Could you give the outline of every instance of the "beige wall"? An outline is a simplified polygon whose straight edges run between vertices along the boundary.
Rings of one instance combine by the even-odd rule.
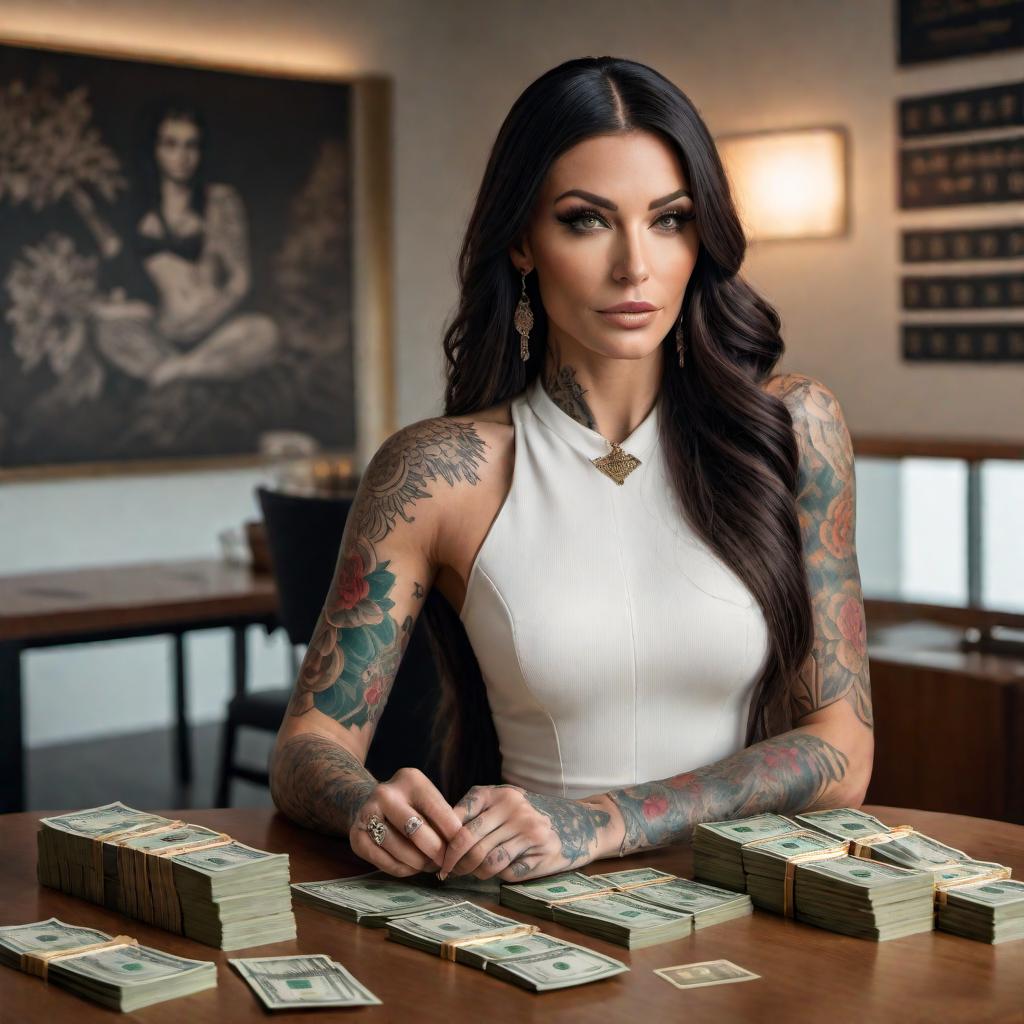
[[[395,76],[395,243],[398,421],[403,423],[441,411],[441,327],[454,306],[456,250],[491,142],[507,109],[524,86],[546,68],[575,55],[613,53],[647,62],[677,82],[698,106],[714,134],[772,127],[841,123],[849,126],[852,142],[852,234],[841,240],[766,244],[751,251],[744,273],[781,311],[788,351],[782,367],[818,376],[838,393],[853,432],[1024,439],[1024,366],[914,366],[900,361],[898,328],[898,227],[1019,218],[1024,205],[942,214],[897,215],[894,198],[894,100],[900,96],[1004,81],[1020,75],[1020,51],[899,70],[894,66],[894,0],[715,0],[555,2],[279,0],[5,0],[0,10],[0,35],[292,69],[338,72],[377,71]]]

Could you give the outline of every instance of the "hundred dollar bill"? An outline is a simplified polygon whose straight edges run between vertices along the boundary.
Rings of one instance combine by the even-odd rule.
[[[437,909],[463,901],[460,897],[440,891],[417,887],[394,879],[358,876],[314,882],[293,883],[291,889],[298,901],[323,911],[369,927],[382,927],[391,919]]]
[[[842,839],[858,838],[869,835],[890,832],[889,827],[876,817],[854,808],[835,808],[796,814],[794,818],[804,826],[818,830],[826,834]]]
[[[340,964],[323,954],[303,954],[287,956],[258,958],[229,958],[228,962],[234,967],[253,990],[268,1010],[284,1010],[317,1007],[333,1007],[381,1005],[381,1001]]]

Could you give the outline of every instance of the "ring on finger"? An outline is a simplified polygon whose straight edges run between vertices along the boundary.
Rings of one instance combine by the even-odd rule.
[[[378,847],[383,846],[387,836],[387,827],[384,822],[377,814],[373,814],[368,821],[366,827],[374,842]]]
[[[410,837],[420,828],[423,823],[421,819],[417,816],[413,814],[406,822],[403,830],[406,837]]]

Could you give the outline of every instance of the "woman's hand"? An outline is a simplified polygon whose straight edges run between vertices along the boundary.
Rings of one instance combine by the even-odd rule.
[[[447,843],[460,831],[461,820],[427,776],[419,769],[408,767],[398,770],[389,781],[379,783],[372,788],[354,815],[349,837],[351,848],[358,856],[394,876],[405,877],[427,870],[434,871],[441,865]],[[386,834],[382,845],[378,846],[366,826],[374,814],[384,823]]]
[[[497,876],[504,880],[525,880],[584,865],[605,855],[602,833],[610,824],[611,816],[596,800],[580,801],[531,793],[515,785],[473,786],[452,810],[464,824],[455,836],[450,838],[439,876],[471,874],[482,880]]]

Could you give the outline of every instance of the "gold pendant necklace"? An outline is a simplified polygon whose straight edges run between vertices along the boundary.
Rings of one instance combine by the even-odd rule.
[[[591,460],[595,467],[611,479],[617,484],[621,486],[628,475],[641,464],[640,460],[624,450],[616,443],[605,438],[611,449],[605,456]]]

